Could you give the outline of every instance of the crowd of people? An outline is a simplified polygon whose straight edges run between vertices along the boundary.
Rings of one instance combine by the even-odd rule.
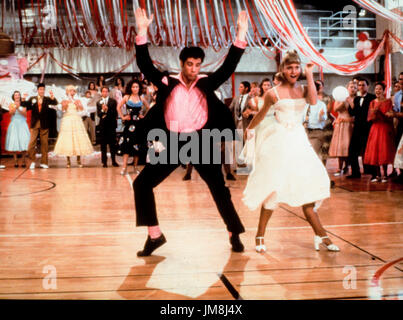
[[[393,96],[389,99],[385,98],[385,84],[381,82],[375,83],[374,94],[369,92],[370,85],[367,79],[356,77],[346,84],[349,95],[345,101],[335,101],[333,97],[324,92],[324,83],[320,80],[315,81],[318,99],[315,105],[307,104],[301,120],[305,126],[309,141],[325,166],[328,158],[338,158],[338,169],[334,176],[347,175],[347,178],[362,178],[358,159],[362,156],[363,173],[371,175],[371,183],[392,181],[402,183],[403,179],[399,155],[402,151],[400,145],[403,129],[402,102],[403,72],[393,86]],[[134,142],[136,124],[157,101],[157,87],[145,80],[140,80],[134,77],[126,85],[122,77],[116,78],[112,88],[106,86],[104,77],[100,76],[96,82],[90,82],[82,100],[77,97],[77,89],[73,86],[66,87],[66,99],[61,101],[63,116],[54,151],[55,155],[63,155],[67,157],[67,167],[71,166],[70,157],[77,156],[77,165],[82,168],[81,157],[92,153],[97,142],[96,131],[96,122],[98,126],[98,142],[101,147],[101,158],[103,167],[107,167],[107,145],[110,151],[112,166],[119,167],[116,156],[123,156],[121,175],[126,175],[129,157],[133,157],[134,172],[139,173],[138,165],[143,147]],[[26,167],[26,157],[31,160],[30,169],[35,168],[37,138],[40,138],[41,157],[40,168],[48,168],[48,148],[50,112],[59,103],[52,94],[45,98],[45,85],[41,83],[37,87],[38,95],[28,99],[16,90],[12,95],[13,103],[8,107],[12,119],[7,130],[5,150],[13,155],[15,167]],[[274,86],[278,86],[281,82],[279,72],[270,79],[266,77],[260,83],[244,81],[238,87],[239,95],[235,96],[229,105],[237,129],[245,130],[253,118],[262,109],[265,94]],[[235,168],[245,166],[238,162],[240,147],[236,148],[232,145],[223,146],[223,149],[233,148]],[[227,180],[236,180],[229,164],[223,164]],[[119,117],[123,124],[122,133],[119,138],[116,133]],[[183,180],[191,179],[192,166],[190,163]],[[30,130],[26,120],[28,110],[32,110]],[[18,159],[19,153],[21,159],[19,164]],[[351,174],[347,174],[351,166]],[[0,168],[6,167],[0,164]]]
[[[122,174],[126,174],[129,155],[134,157],[135,167],[138,162],[138,151],[139,147],[130,145],[135,126],[135,121],[143,118],[148,109],[155,104],[156,96],[156,91],[154,86],[146,81],[141,81],[134,77],[126,87],[122,77],[117,78],[112,89],[105,85],[104,77],[100,76],[96,82],[90,82],[82,98],[77,95],[77,87],[70,85],[66,87],[66,96],[59,102],[54,96],[53,92],[49,91],[49,96],[45,96],[45,83],[37,84],[37,95],[28,98],[27,94],[22,95],[18,90],[12,93],[12,102],[8,107],[11,120],[7,128],[4,150],[13,155],[14,161],[14,167],[26,167],[27,157],[31,161],[29,169],[35,169],[36,165],[37,141],[39,136],[41,158],[39,168],[49,169],[48,157],[49,149],[49,132],[52,125],[55,110],[60,110],[63,114],[53,152],[55,155],[66,156],[66,167],[71,168],[71,157],[76,156],[78,166],[83,167],[80,157],[92,154],[94,150],[93,146],[100,144],[103,167],[107,167],[107,146],[109,146],[113,166],[118,167],[116,155],[123,156],[123,167]],[[117,141],[118,114],[123,124],[122,136]],[[27,116],[27,111],[31,111],[31,119],[28,127]],[[1,164],[1,155],[0,157],[0,169],[5,169],[5,165]],[[0,118],[5,111],[0,107]],[[137,174],[139,169],[135,168]]]
[[[347,175],[347,179],[361,178],[358,156],[362,156],[363,173],[371,175],[371,182],[387,182],[389,178],[394,178],[393,181],[402,183],[403,177],[399,157],[402,151],[398,146],[402,136],[403,127],[402,106],[403,73],[402,72],[393,87],[393,96],[389,99],[385,98],[385,85],[382,81],[375,83],[375,94],[369,93],[369,83],[367,79],[356,77],[347,83],[346,87],[349,94],[345,101],[338,101],[324,92],[324,83],[320,80],[315,81],[318,99],[315,105],[307,105],[302,119],[311,145],[326,166],[327,158],[338,158],[338,169],[334,176]],[[272,81],[266,77],[260,83],[244,81],[239,85],[239,95],[233,99],[230,106],[237,128],[245,130],[254,116],[262,108],[264,94],[273,86],[278,86],[279,81],[277,73]],[[350,166],[352,174],[348,175]]]
[[[324,83],[320,80],[315,81],[318,98],[316,105],[306,105],[302,120],[312,147],[326,166],[327,158],[338,158],[338,169],[334,176],[347,175],[347,178],[362,178],[358,158],[362,156],[363,174],[370,174],[372,183],[380,182],[385,183],[391,178],[396,182],[402,183],[403,177],[398,155],[402,152],[399,146],[403,130],[402,102],[403,72],[393,86],[393,96],[389,99],[385,99],[385,84],[381,82],[375,83],[374,94],[370,93],[368,80],[356,77],[346,84],[349,95],[345,101],[336,101],[324,91]],[[101,149],[103,167],[107,167],[107,145],[110,151],[112,166],[119,167],[116,156],[123,156],[121,175],[127,174],[128,158],[133,156],[134,172],[139,173],[138,165],[142,147],[134,142],[136,124],[156,102],[157,87],[145,80],[142,81],[134,77],[126,85],[122,77],[116,78],[112,88],[106,86],[104,77],[100,76],[95,83],[90,81],[83,97],[85,102],[77,97],[77,89],[73,86],[66,87],[66,100],[61,101],[63,115],[54,154],[67,156],[67,167],[71,166],[70,156],[78,156],[77,165],[82,168],[81,157],[92,153],[97,142],[96,131],[96,122],[98,126],[98,138]],[[44,96],[45,85],[41,83],[37,87],[38,95],[28,99],[16,90],[12,95],[13,103],[8,107],[12,119],[7,130],[5,150],[13,155],[15,167],[26,167],[26,156],[31,160],[30,169],[35,168],[37,138],[40,138],[41,157],[40,168],[48,168],[48,148],[50,112],[59,103],[51,93],[49,98]],[[229,105],[237,129],[245,130],[253,118],[262,108],[267,91],[281,82],[278,72],[272,79],[265,78],[259,83],[242,81],[238,87],[239,95],[235,96]],[[236,162],[243,147],[235,148],[231,145],[222,148],[234,148],[235,154],[233,161],[239,168],[245,165]],[[223,164],[227,180],[236,180],[228,164]],[[122,133],[117,140],[118,118],[124,123]],[[183,180],[191,179],[192,166],[190,163]],[[27,110],[32,110],[30,130],[26,122]],[[351,166],[351,175],[347,174]],[[18,159],[19,153],[21,159],[19,164]],[[0,168],[6,167],[0,164]]]

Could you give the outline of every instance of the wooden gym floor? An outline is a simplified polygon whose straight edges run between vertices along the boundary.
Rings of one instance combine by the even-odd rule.
[[[130,166],[129,176],[120,176],[120,168],[102,168],[99,153],[83,159],[84,169],[76,167],[74,158],[70,169],[65,168],[65,158],[50,158],[50,170],[14,168],[12,159],[3,159],[6,169],[0,172],[0,299],[256,299],[403,299],[403,186],[391,183],[370,184],[368,175],[357,181],[349,181],[342,177],[333,178],[337,185],[319,210],[320,218],[329,235],[340,248],[340,252],[328,252],[323,248],[317,253],[313,247],[313,233],[300,208],[293,208],[283,205],[273,214],[266,235],[267,254],[259,254],[253,249],[259,211],[251,212],[243,205],[241,199],[247,176],[237,176],[237,181],[229,181],[232,198],[246,229],[241,238],[246,248],[244,253],[231,253],[227,233],[207,187],[194,170],[191,181],[181,181],[185,171],[180,167],[156,189],[156,199],[161,227],[168,241],[150,257],[138,258],[135,253],[143,247],[146,236],[146,228],[136,228],[131,182],[135,177]],[[331,160],[327,165],[331,175],[335,170],[335,161]]]

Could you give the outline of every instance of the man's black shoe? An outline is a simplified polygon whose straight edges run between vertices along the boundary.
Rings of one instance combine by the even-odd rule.
[[[230,242],[232,246],[232,251],[237,252],[242,252],[244,251],[244,247],[240,240],[239,234],[235,234],[233,233],[230,239]]]
[[[144,248],[142,251],[138,251],[137,254],[137,256],[150,256],[154,250],[161,246],[165,243],[167,242],[166,239],[162,233],[160,237],[155,239],[151,239],[149,235],[145,243]]]
[[[111,164],[113,165],[111,166],[115,167],[119,167],[119,164],[115,162]]]
[[[104,163],[103,166],[105,168],[107,168],[108,167],[106,163]]]

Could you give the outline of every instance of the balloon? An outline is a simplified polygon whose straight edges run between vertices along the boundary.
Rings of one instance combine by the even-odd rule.
[[[363,46],[364,44],[364,49],[363,47],[364,51],[366,49],[371,49],[372,47],[372,42],[368,40],[366,40],[365,42],[364,40]]]
[[[369,56],[372,52],[372,49],[365,49],[363,52],[363,53],[365,57]]]
[[[369,34],[366,32],[362,32],[358,34],[358,36],[359,40],[364,41],[368,40]]]
[[[338,86],[333,90],[332,94],[336,102],[337,101],[342,102],[346,100],[349,95],[348,90],[343,86]]]
[[[357,56],[355,57],[359,60],[363,60],[365,58],[364,53],[363,51],[358,51],[355,56]]]
[[[365,49],[364,46],[365,42],[363,41],[358,41],[357,43],[357,47],[356,45],[358,51],[361,51]]]

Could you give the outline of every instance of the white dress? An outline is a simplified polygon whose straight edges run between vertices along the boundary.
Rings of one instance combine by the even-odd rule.
[[[78,112],[75,103],[70,102],[66,111],[63,116],[61,123],[60,130],[56,144],[54,149],[54,153],[58,155],[71,156],[82,156],[91,154],[93,152],[93,148],[86,131],[81,117]]]
[[[264,118],[256,128],[254,139],[248,141],[247,145],[254,142],[254,156],[252,162],[253,168],[249,176],[244,192],[243,202],[250,210],[254,210],[263,205],[265,209],[274,210],[281,202],[295,207],[310,203],[319,202],[324,199],[330,197],[330,181],[326,169],[312,147],[302,124],[303,114],[306,104],[305,99],[280,99],[275,88],[278,100],[269,110]]]
[[[403,169],[403,134],[400,140],[399,145],[397,149],[394,161],[394,167],[396,168]]]

